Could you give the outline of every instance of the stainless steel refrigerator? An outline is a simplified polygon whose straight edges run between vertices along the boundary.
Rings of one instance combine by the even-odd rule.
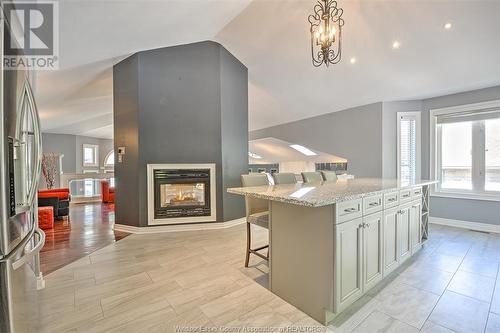
[[[30,83],[32,73],[25,70],[4,69],[4,44],[14,22],[9,22],[5,19],[2,10],[0,27],[1,45],[0,108],[0,332],[34,332],[38,323],[37,286],[39,276],[39,251],[44,246],[45,235],[37,226],[37,189],[41,166],[41,136],[38,115]]]

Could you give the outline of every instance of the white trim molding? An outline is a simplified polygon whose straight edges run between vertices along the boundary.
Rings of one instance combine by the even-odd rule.
[[[190,223],[211,222],[215,222],[217,218],[216,213],[216,163],[209,163],[207,164],[147,164],[147,184],[148,194],[147,198],[148,202],[148,225],[162,225],[175,224]],[[179,217],[158,219],[154,218],[154,171],[159,169],[167,170],[170,169],[188,169],[192,170],[201,169],[210,169],[210,203],[211,209],[210,216]]]
[[[147,234],[158,233],[173,232],[192,231],[211,230],[215,230],[224,229],[236,226],[242,224],[246,222],[246,218],[245,217],[225,222],[197,223],[189,224],[167,225],[157,226],[143,227],[139,227],[131,226],[120,224],[114,224],[114,230],[124,232],[135,234]]]
[[[450,219],[434,217],[430,217],[429,221],[431,224],[442,225],[472,230],[484,232],[496,233],[500,233],[500,225],[497,225],[484,223],[465,221]],[[430,233],[432,236],[432,231]]]

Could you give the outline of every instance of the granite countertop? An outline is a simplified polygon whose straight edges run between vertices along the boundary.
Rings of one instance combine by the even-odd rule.
[[[293,204],[311,207],[319,207],[333,204],[344,201],[351,200],[381,193],[389,192],[400,189],[437,183],[437,181],[431,180],[417,180],[414,182],[404,184],[394,179],[368,178],[359,178],[355,179],[331,181],[327,181],[314,183],[301,183],[285,185],[276,185],[251,187],[229,188],[227,191],[231,193],[274,201],[278,201]]]

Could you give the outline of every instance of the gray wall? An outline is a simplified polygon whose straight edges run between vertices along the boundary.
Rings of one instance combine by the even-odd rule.
[[[63,173],[82,173],[84,168],[82,163],[83,156],[83,144],[94,144],[99,146],[99,167],[93,168],[85,168],[86,169],[93,169],[100,172],[104,165],[105,156],[113,149],[113,140],[109,139],[103,139],[67,134],[42,133],[42,141],[43,153],[54,153],[63,154],[62,163],[62,169]],[[42,175],[40,184],[40,188],[45,188],[46,185]],[[60,186],[58,178],[56,176],[56,187]]]
[[[42,133],[42,143],[43,153],[53,153],[64,154],[62,161],[62,168],[64,173],[76,173],[76,135],[62,134]]]
[[[222,170],[223,220],[226,221],[241,217],[243,212],[245,211],[244,202],[241,197],[227,193],[226,189],[232,187],[237,187],[241,186],[240,175],[248,173],[248,77],[246,67],[237,59],[224,48],[220,46],[220,82],[221,126]]]
[[[256,139],[270,136],[308,146],[312,148],[335,154],[348,159],[348,171],[358,177],[372,176],[376,177],[397,178],[397,112],[406,112],[421,111],[421,177],[427,179],[430,175],[429,154],[430,156],[429,110],[439,108],[486,101],[500,99],[500,86],[488,88],[455,94],[421,100],[377,103],[345,110],[251,132],[250,139]],[[477,200],[447,198],[432,196],[431,201],[431,216],[435,217],[493,224],[500,224],[500,202]]]
[[[122,163],[115,161],[115,186],[117,190],[115,192],[115,222],[121,224],[134,225],[138,225],[140,218],[140,214],[138,194],[139,190],[139,129],[138,125],[139,119],[138,111],[139,107],[138,96],[138,55],[133,55],[114,66],[113,75],[113,97],[114,131],[115,151],[120,147],[126,147],[125,153]]]
[[[284,124],[250,132],[250,140],[268,137],[273,137],[342,157],[348,159],[348,172],[359,177],[382,177],[383,173],[383,148],[382,117],[383,103],[375,103],[367,105]]]
[[[114,79],[115,145],[126,147],[125,162],[115,166],[118,193],[122,191],[119,184],[131,178],[139,178],[129,188],[126,196],[116,196],[117,223],[147,227],[147,163],[216,163],[217,209],[217,221],[226,221],[244,216],[244,203],[241,197],[226,194],[226,187],[239,185],[239,176],[248,170],[248,134],[247,69],[219,44],[212,42],[198,43],[141,52],[115,66]],[[138,203],[139,218],[130,214],[128,209],[122,207],[135,199]],[[127,142],[126,137],[130,130],[135,142]],[[137,145],[133,150],[134,156],[130,156],[128,144]],[[130,83],[135,75],[139,76],[134,87]],[[132,128],[135,121],[137,128]],[[133,167],[127,165],[133,163]]]
[[[432,196],[431,201],[431,216],[443,218],[500,225],[500,202],[480,200],[454,199]],[[500,99],[500,86],[477,90],[433,98],[423,100],[422,117],[422,174],[423,178],[428,178],[430,174],[430,135],[429,131],[430,121],[429,111],[433,109],[453,106],[481,102]]]

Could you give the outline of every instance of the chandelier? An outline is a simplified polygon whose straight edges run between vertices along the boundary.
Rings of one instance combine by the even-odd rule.
[[[314,13],[308,16],[308,20],[310,24],[311,44],[312,61],[314,66],[318,67],[324,64],[328,67],[329,65],[338,63],[341,59],[341,39],[342,27],[345,21],[342,19],[343,9],[337,7],[337,1],[333,0],[318,0],[317,4],[313,7]]]

